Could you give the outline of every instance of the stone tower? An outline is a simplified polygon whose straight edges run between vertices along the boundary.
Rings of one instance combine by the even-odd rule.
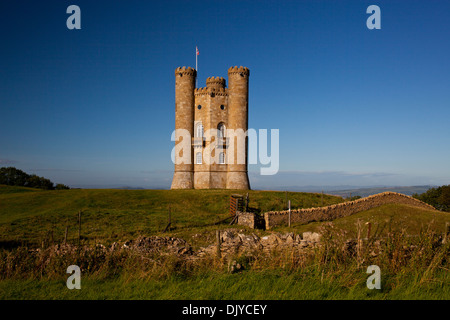
[[[193,138],[194,106],[195,99],[194,95],[196,75],[197,73],[195,69],[182,67],[184,68],[177,68],[175,72],[176,77],[175,88],[175,130],[184,129],[188,131]],[[193,182],[193,173],[194,169],[192,152],[191,154],[189,163],[175,164],[174,176],[171,189],[190,189],[194,187]],[[176,133],[176,141],[178,141],[178,137]]]
[[[248,68],[235,66],[228,69],[228,77],[229,85],[227,89],[225,79],[221,77],[211,77],[206,80],[206,88],[195,88],[196,70],[190,67],[176,68],[175,73],[175,129],[184,129],[184,133],[189,135],[191,141],[184,141],[184,145],[190,147],[190,163],[176,164],[171,189],[250,189],[248,174],[247,157],[248,143],[247,136],[240,140],[232,133],[245,133],[248,128],[248,84],[250,72]],[[177,146],[183,142],[177,130],[175,138]],[[183,155],[185,160],[189,160],[185,155],[175,152],[176,163]]]

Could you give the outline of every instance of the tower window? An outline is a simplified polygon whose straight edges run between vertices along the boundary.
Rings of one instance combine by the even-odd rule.
[[[219,123],[218,128],[217,126],[218,133],[218,137],[221,138],[225,137],[225,129],[226,129],[224,124],[223,123]]]
[[[222,104],[220,107],[221,110],[224,110],[225,108],[224,104],[223,106]]]
[[[201,110],[202,106],[200,105],[198,105],[197,109],[198,107],[198,110]]]
[[[202,164],[202,154],[203,153],[200,152],[196,153],[196,164]]]
[[[203,126],[201,122],[199,122],[198,124],[197,122],[196,128],[196,132],[195,130],[196,137],[203,137],[204,129],[203,131]]]
[[[222,151],[219,155],[219,164],[225,164],[225,153],[223,152]]]

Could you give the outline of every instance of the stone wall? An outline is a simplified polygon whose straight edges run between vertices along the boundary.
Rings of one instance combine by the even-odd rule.
[[[307,223],[315,221],[326,221],[348,216],[356,213],[374,208],[386,204],[394,203],[397,204],[404,204],[430,210],[436,210],[435,208],[421,201],[409,196],[394,192],[386,192],[353,201],[323,207],[291,210],[291,223]],[[265,224],[266,230],[279,225],[288,225],[289,211],[285,211],[272,211],[264,213]]]
[[[237,220],[237,224],[249,227],[254,229],[256,226],[255,219],[255,215],[254,213],[242,212],[237,212],[238,215]]]
[[[291,233],[282,234],[278,233],[272,233],[266,236],[260,237],[255,234],[244,234],[232,229],[222,230],[220,234],[220,252],[222,257],[233,256],[238,256],[242,254],[251,254],[257,252],[271,253],[276,250],[283,250],[287,249],[292,250],[296,250],[300,252],[304,252],[304,250],[309,250],[319,245],[321,236],[317,233],[307,232],[303,233],[303,235]],[[213,255],[217,255],[217,243],[205,247],[201,247],[198,251],[193,253],[194,256],[201,257]]]

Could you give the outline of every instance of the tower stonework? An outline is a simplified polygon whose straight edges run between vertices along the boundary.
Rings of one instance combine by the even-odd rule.
[[[229,101],[228,122],[229,128],[235,130],[235,132],[241,128],[245,133],[248,128],[248,92],[249,72],[249,68],[239,68],[235,67],[228,70],[229,86]],[[247,161],[248,139],[246,135],[245,140],[245,155],[240,155],[245,157],[245,164],[239,164],[238,157],[240,154],[237,152],[232,152],[228,153],[228,163],[234,163],[229,165],[228,164],[227,184],[226,189],[249,189],[249,183],[247,171]],[[237,148],[239,143],[238,139],[229,137],[235,140],[233,145]]]
[[[196,75],[197,73],[195,69],[189,67],[187,68],[184,67],[175,69],[175,132],[175,138],[177,145],[180,137],[180,133],[177,129],[186,129],[192,138],[193,135],[194,107],[195,103],[194,95]],[[190,162],[178,164],[177,158],[180,156],[175,152],[175,157],[176,161],[173,179],[171,189],[189,189],[193,188],[193,154],[190,155]]]
[[[200,88],[195,88],[196,70],[190,67],[176,68],[175,73],[175,128],[184,130],[189,133],[191,140],[189,144],[191,160],[189,164],[176,164],[171,189],[234,189],[249,190],[250,186],[248,177],[247,154],[248,145],[247,136],[239,141],[232,133],[240,130],[245,134],[248,128],[248,84],[250,72],[248,68],[235,66],[228,69],[228,77],[229,85],[227,89],[225,79],[221,77],[211,77],[206,79],[206,87]],[[176,163],[181,156],[176,149],[175,156]],[[176,146],[181,142],[176,131]],[[244,147],[239,148],[240,142]],[[186,140],[183,145],[187,146]],[[234,141],[234,145],[230,144]]]

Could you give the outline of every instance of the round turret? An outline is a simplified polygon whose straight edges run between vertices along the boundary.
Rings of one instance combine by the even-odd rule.
[[[206,86],[209,88],[220,89],[224,89],[226,85],[226,81],[224,78],[220,77],[208,77],[206,81]]]
[[[194,77],[194,81],[197,74],[197,72],[194,68],[188,67],[182,66],[184,67],[180,67],[176,68],[175,73],[176,76],[178,76],[182,77],[183,75],[192,76]]]
[[[175,136],[176,145],[175,150],[177,151],[177,147],[181,143],[183,143],[183,152],[189,152],[191,145],[191,137],[193,137],[194,109],[195,99],[194,95],[195,87],[195,82],[197,73],[196,70],[190,67],[183,67],[175,69],[175,127],[176,131]],[[188,189],[193,188],[193,155],[191,151],[190,158],[184,163],[179,163],[180,157],[179,153],[175,151],[175,170],[171,188],[174,189]],[[189,141],[185,138],[181,141],[180,140],[181,133],[179,129],[184,129],[190,134]]]
[[[235,67],[230,67],[228,70],[228,74],[230,77],[230,74],[238,74],[244,77],[246,76],[248,78],[250,74],[250,70],[246,67],[239,66],[241,67],[233,66]]]
[[[240,131],[246,133],[248,129],[248,85],[250,72],[248,68],[235,66],[228,69],[228,80],[229,84],[228,89],[228,128],[232,129],[236,132]],[[240,145],[236,137],[234,143],[235,151],[227,153],[228,172],[227,183],[227,189],[250,189],[247,171],[247,161],[248,139],[245,135],[245,148],[240,148]],[[244,159],[245,163],[242,163],[242,159]]]

